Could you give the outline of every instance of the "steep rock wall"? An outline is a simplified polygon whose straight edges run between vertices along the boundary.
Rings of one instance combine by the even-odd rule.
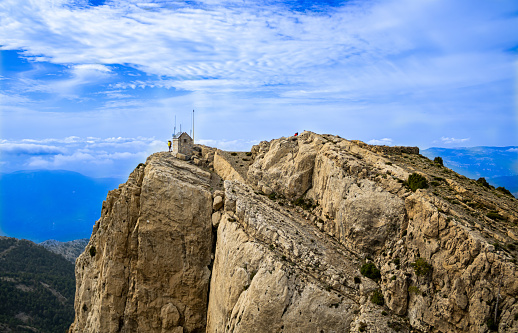
[[[76,318],[70,332],[333,332],[351,331],[380,332],[485,332],[496,327],[503,332],[518,332],[518,277],[512,243],[517,232],[518,206],[512,199],[502,198],[486,189],[480,191],[476,182],[463,178],[415,153],[415,149],[379,150],[333,136],[304,132],[300,136],[263,142],[235,160],[254,158],[246,177],[236,178],[232,175],[236,170],[231,164],[214,162],[214,169],[225,181],[225,192],[219,191],[220,177],[164,153],[154,155],[132,173],[127,183],[109,194],[86,250],[76,262]],[[428,178],[432,188],[412,192],[404,183],[413,172]],[[364,263],[373,263],[382,271],[380,280],[372,280],[359,274]],[[378,291],[383,295],[384,304],[380,302]]]
[[[216,251],[209,300],[207,332],[341,332],[368,328],[370,332],[390,332],[389,324],[397,323],[402,331],[406,331],[404,323],[396,316],[381,316],[382,307],[372,304],[368,299],[377,286],[372,280],[363,277],[361,284],[354,281],[355,276],[360,280],[358,270],[361,260],[353,253],[300,217],[294,209],[287,209],[261,195],[255,194],[252,189],[237,182],[225,181],[225,211],[219,222]]]
[[[257,182],[256,188],[271,187],[291,197],[303,196],[316,205],[307,216],[323,231],[335,238],[360,257],[373,257],[377,266],[382,268],[382,278],[379,284],[390,309],[394,313],[408,316],[411,325],[423,331],[456,332],[486,332],[494,315],[498,303],[498,327],[503,331],[518,331],[518,324],[515,317],[518,312],[517,298],[518,270],[507,253],[496,250],[487,237],[506,240],[498,230],[480,226],[462,211],[424,190],[413,193],[403,184],[410,173],[422,171],[412,165],[403,167],[396,165],[382,152],[367,150],[353,142],[331,136],[323,136],[324,143],[314,148],[314,161],[304,160],[304,165],[313,165],[304,176],[312,182],[296,189],[288,187],[283,189],[279,184],[290,184],[291,174],[278,172],[290,165],[296,170],[304,167],[297,164],[297,150],[292,148],[296,139],[281,139],[261,144],[255,149],[258,153],[258,160],[250,168],[249,175],[261,175],[261,183]],[[419,276],[413,266],[420,257],[430,266],[426,274]],[[447,183],[454,193],[469,193],[455,181],[448,179]],[[303,146],[307,143],[314,133],[303,133],[296,143]],[[287,151],[295,151],[292,158],[269,158],[270,163],[263,162],[269,157],[286,155]],[[512,213],[506,217],[511,223],[516,218]],[[500,205],[509,209],[508,200]],[[513,235],[505,226],[502,230]]]
[[[76,318],[69,332],[205,332],[206,315],[212,244],[212,227],[211,223],[212,197],[209,191],[210,174],[174,158],[169,154],[162,153],[151,156],[145,164],[138,167],[130,176],[127,183],[110,192],[103,206],[101,218],[96,224],[86,251],[76,260]]]

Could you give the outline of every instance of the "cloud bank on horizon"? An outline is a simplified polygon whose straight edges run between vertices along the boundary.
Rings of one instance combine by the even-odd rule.
[[[152,151],[171,136],[175,117],[188,133],[191,128],[191,111],[195,109],[196,139],[226,149],[248,149],[253,143],[308,130],[339,135],[378,144],[433,146],[515,145],[518,140],[518,118],[516,100],[518,2],[511,0],[489,2],[460,0],[321,1],[271,0],[258,1],[68,0],[3,0],[0,4],[0,105],[3,170],[16,152],[35,153],[24,165],[52,168],[74,161],[92,162],[122,160],[134,154]],[[132,138],[112,151],[87,144],[88,138]],[[77,136],[83,144],[41,142]],[[140,142],[148,146],[136,150],[127,142]]]

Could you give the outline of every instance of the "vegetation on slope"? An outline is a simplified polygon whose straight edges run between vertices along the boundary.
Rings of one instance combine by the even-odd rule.
[[[0,237],[0,327],[6,331],[10,329],[15,332],[32,332],[36,329],[41,332],[66,332],[74,317],[74,310],[73,306],[75,290],[74,265],[61,256],[50,252],[44,248],[26,240],[19,240],[12,238]]]

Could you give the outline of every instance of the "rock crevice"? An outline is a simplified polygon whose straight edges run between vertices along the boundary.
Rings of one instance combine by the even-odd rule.
[[[207,147],[196,147],[200,160],[182,161],[166,153],[156,153],[132,172],[127,183],[109,193],[85,251],[76,261],[76,317],[70,332],[384,332],[486,332],[496,327],[503,332],[518,332],[518,275],[514,234],[518,235],[518,206],[516,200],[499,195],[421,156],[415,147],[375,147],[333,136],[304,132],[299,136],[261,142],[248,153],[223,152]],[[431,186],[412,192],[406,183],[412,173],[420,173]],[[379,269],[379,273],[363,271],[366,264]],[[497,208],[502,219],[493,220]]]

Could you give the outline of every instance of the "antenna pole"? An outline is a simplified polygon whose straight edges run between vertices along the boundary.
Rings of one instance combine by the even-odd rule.
[[[192,118],[192,135],[193,145],[194,143],[194,111],[193,109]]]

